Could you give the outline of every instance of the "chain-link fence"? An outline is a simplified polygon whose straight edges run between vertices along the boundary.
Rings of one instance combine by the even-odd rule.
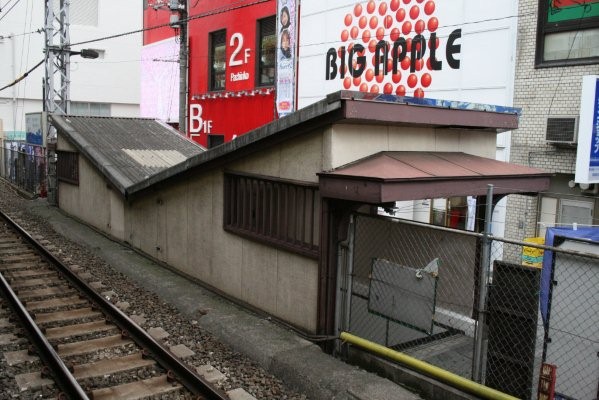
[[[46,196],[46,160],[44,148],[36,146],[28,146],[27,149],[14,147],[4,147],[1,149],[2,153],[2,164],[0,170],[1,176],[23,190],[32,194],[44,197]]]
[[[385,217],[354,215],[347,244],[341,248],[337,320],[339,331],[345,331],[402,352],[459,375],[520,398],[536,400],[539,388],[539,372],[543,363],[555,365],[558,369],[554,392],[565,399],[597,399],[599,387],[599,251],[599,243],[591,244],[573,238],[551,243],[554,247],[496,239],[488,240],[481,234],[455,230]],[[490,254],[486,264],[482,254]]]

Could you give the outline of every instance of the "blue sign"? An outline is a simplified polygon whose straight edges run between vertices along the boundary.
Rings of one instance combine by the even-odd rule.
[[[42,120],[42,113],[27,113],[26,116],[26,142],[29,144],[43,146]]]
[[[595,90],[593,105],[592,133],[591,139],[590,154],[590,166],[599,166],[599,79],[596,79]]]

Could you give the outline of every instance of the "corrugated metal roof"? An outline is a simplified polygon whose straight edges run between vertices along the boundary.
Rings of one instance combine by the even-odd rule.
[[[296,136],[333,123],[363,123],[401,126],[454,127],[492,132],[517,128],[519,109],[478,104],[416,99],[398,96],[364,94],[359,92],[341,91],[330,94],[324,99],[236,138],[236,139],[208,151],[187,140],[169,127],[154,120],[129,118],[67,117],[53,116],[57,126],[126,197],[131,199],[155,185],[195,169],[199,171],[229,162]],[[178,152],[185,156],[185,161],[166,167],[178,159],[178,155],[167,150]],[[171,132],[171,136],[159,135],[165,128]],[[174,136],[179,142],[170,141]],[[181,146],[191,152],[182,151]]]
[[[52,121],[59,131],[102,172],[124,195],[129,187],[147,179],[152,176],[202,153],[205,149],[188,139],[166,124],[153,119],[74,116],[51,115]]]

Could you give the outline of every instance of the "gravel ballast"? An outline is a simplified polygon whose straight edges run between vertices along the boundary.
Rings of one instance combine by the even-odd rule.
[[[99,291],[112,294],[112,303],[128,303],[125,312],[129,315],[141,316],[146,320],[140,325],[145,329],[161,327],[169,334],[162,341],[167,348],[180,345],[186,346],[193,354],[185,357],[185,362],[195,369],[208,364],[225,375],[226,379],[217,381],[216,385],[225,391],[241,388],[258,399],[275,399],[306,400],[307,396],[290,389],[283,384],[281,380],[268,373],[254,362],[220,341],[200,326],[198,320],[207,311],[197,312],[195,319],[191,319],[152,292],[139,286],[125,275],[114,268],[87,247],[68,238],[55,230],[48,219],[36,212],[45,207],[45,199],[26,200],[11,186],[0,179],[0,208],[31,233],[48,241],[53,249],[54,254],[66,264],[75,263],[94,276],[90,281],[100,281],[105,287]],[[0,392],[0,399],[22,398],[13,382],[16,369],[8,367],[3,356],[0,365],[0,378],[3,388]],[[124,248],[124,252],[132,252]]]

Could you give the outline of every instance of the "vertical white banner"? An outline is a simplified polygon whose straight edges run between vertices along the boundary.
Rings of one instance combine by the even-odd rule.
[[[278,0],[277,7],[277,33],[278,37],[277,58],[276,99],[276,106],[279,118],[295,111],[295,69],[297,49],[297,17],[296,0]]]
[[[599,75],[590,75],[583,78],[580,107],[580,111],[578,131],[578,140],[575,179],[576,183],[599,183]]]

